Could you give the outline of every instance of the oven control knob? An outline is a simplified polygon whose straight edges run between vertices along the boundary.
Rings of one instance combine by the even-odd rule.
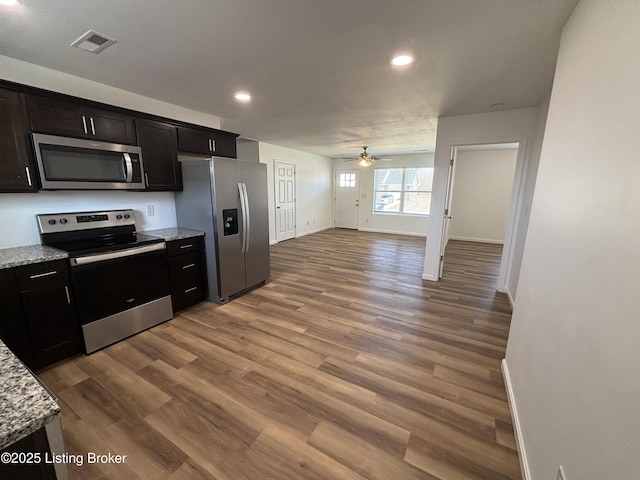
[[[124,217],[125,219],[129,219],[130,217],[130,215],[129,214],[125,214]]]
[[[117,214],[116,217],[117,221],[118,220],[122,219],[122,215],[121,214]]]
[[[65,224],[69,221],[65,218],[62,218],[59,220],[61,224]]]
[[[54,225],[58,222],[54,219],[50,219],[49,221],[48,219],[48,224],[53,225]]]

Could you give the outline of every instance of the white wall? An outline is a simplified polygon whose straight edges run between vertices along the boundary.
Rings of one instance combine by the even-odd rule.
[[[270,243],[276,243],[275,210],[275,189],[274,166],[275,160],[294,164],[296,169],[296,233],[297,237],[333,227],[332,218],[333,164],[330,158],[265,143],[259,141],[259,150],[260,162],[267,165],[269,208],[269,233]]]
[[[528,108],[515,110],[439,118],[434,165],[435,167],[430,220],[427,227],[427,238],[424,268],[422,278],[426,280],[437,281],[438,277],[442,227],[451,147],[455,145],[469,145],[520,142],[520,146],[516,170],[516,177],[520,170],[525,168],[530,158],[530,139],[533,134],[536,121],[537,108]],[[504,249],[511,248],[511,238],[507,236]],[[516,195],[520,195],[520,185],[516,185]]]
[[[514,234],[513,247],[513,253],[510,264],[508,267],[506,292],[510,299],[512,306],[516,297],[518,281],[520,274],[522,259],[531,211],[531,207],[536,183],[537,174],[550,100],[550,96],[548,96],[538,108],[534,132],[531,143],[531,152],[529,156],[524,174],[522,189],[521,200],[518,211],[516,212],[517,222]]]
[[[358,167],[355,162],[346,162],[341,159],[334,159],[334,169],[360,169],[360,193],[358,230],[368,231],[422,236],[426,236],[428,217],[422,216],[401,215],[378,213],[374,213],[373,198],[374,172],[376,168],[413,167],[424,167],[433,166],[434,158],[434,153],[423,153],[419,154],[391,155],[383,156],[392,160],[378,162],[369,167]]]
[[[119,89],[71,75],[0,55],[0,78],[10,81],[40,88],[125,108],[214,128],[220,128],[220,118],[209,114],[188,109],[172,104]]]
[[[518,149],[481,149],[477,150],[460,150],[456,156],[455,179],[450,210],[451,219],[449,233],[449,238],[453,239],[494,243],[503,243],[505,235]]]
[[[121,209],[134,209],[137,230],[142,231],[176,226],[176,218],[173,192],[128,192],[106,191],[87,192],[81,191],[44,191],[33,194],[0,194],[0,213],[2,222],[5,226],[0,234],[0,249],[18,246],[41,244],[35,214]],[[154,205],[154,216],[146,216],[146,205]]]
[[[562,37],[515,306],[507,348],[506,361],[531,479],[554,479],[559,464],[563,465],[567,480],[638,479],[640,470],[640,314],[640,215],[640,163],[637,156],[640,149],[640,28],[640,3],[636,0],[581,0],[566,25]]]
[[[237,156],[238,160],[240,160],[258,163],[260,159],[259,142],[251,140],[237,140]]]
[[[176,224],[174,200],[173,192],[159,192],[155,193],[102,191],[98,192],[64,191],[17,194],[0,194],[0,215],[5,226],[0,234],[0,248],[5,248],[40,243],[35,217],[39,213],[52,213],[100,209],[131,208],[135,209],[138,230],[172,227]],[[220,127],[220,118],[211,115],[195,111],[139,95],[0,55],[0,78],[7,80],[93,100],[113,105],[184,121],[216,128]],[[154,217],[146,217],[146,205],[154,205]]]

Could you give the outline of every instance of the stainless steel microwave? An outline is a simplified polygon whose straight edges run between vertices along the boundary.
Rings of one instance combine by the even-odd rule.
[[[116,144],[84,139],[71,138],[40,134],[32,134],[33,144],[41,180],[42,189],[47,190],[70,189],[83,190],[92,189],[108,190],[112,189],[127,190],[140,190],[145,188],[141,149],[136,146]]]

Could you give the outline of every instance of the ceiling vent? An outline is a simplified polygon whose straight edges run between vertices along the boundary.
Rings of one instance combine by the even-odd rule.
[[[95,54],[99,53],[116,42],[117,41],[104,35],[91,30],[89,30],[70,45]]]

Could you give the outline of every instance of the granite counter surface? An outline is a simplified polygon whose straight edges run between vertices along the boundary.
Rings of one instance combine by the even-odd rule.
[[[43,245],[32,245],[10,248],[0,249],[0,269],[10,268],[37,263],[45,262],[55,260],[69,258],[67,253],[51,247]]]
[[[0,450],[38,430],[53,420],[56,415],[60,413],[60,409],[55,399],[43,386],[39,381],[9,349],[4,343],[0,340],[0,377],[2,384],[0,391]]]
[[[196,231],[187,229],[177,228],[165,228],[155,230],[140,232],[146,235],[163,238],[166,241],[180,240],[200,236],[204,236],[204,232],[200,231]]]

